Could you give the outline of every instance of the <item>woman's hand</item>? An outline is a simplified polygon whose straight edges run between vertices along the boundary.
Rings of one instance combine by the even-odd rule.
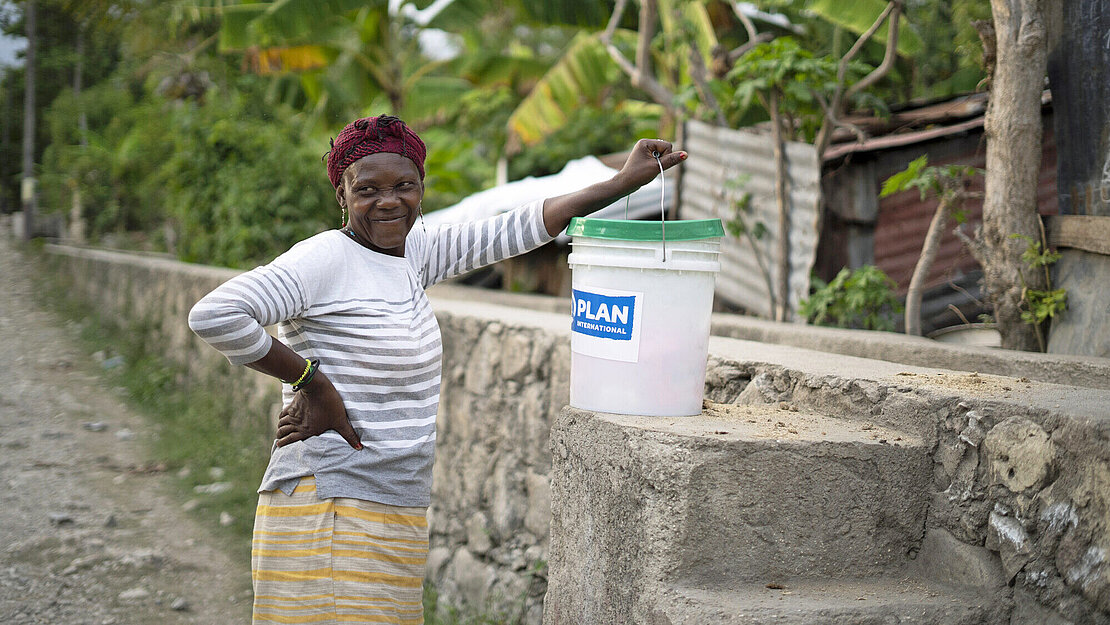
[[[664,171],[685,160],[688,154],[684,151],[674,152],[671,143],[657,139],[643,139],[636,143],[621,170],[609,180],[594,184],[580,190],[563,195],[546,199],[543,206],[543,221],[548,234],[553,237],[566,228],[571,218],[586,216],[637,190],[660,174],[660,165]],[[658,155],[658,161],[653,153]]]
[[[660,164],[664,171],[686,159],[687,153],[683,151],[675,152],[671,143],[657,139],[641,139],[635,144],[622,168],[615,177],[630,193],[650,182],[661,173]]]
[[[279,415],[276,443],[279,447],[333,430],[340,434],[354,449],[362,449],[358,434],[350,424],[341,397],[328,379],[319,370],[309,384],[295,394],[289,405],[285,406]]]

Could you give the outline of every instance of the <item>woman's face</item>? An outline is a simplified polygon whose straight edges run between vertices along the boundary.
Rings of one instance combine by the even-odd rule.
[[[424,188],[416,165],[409,158],[393,153],[382,152],[366,156],[351,164],[344,173],[335,194],[339,204],[347,208],[349,215],[349,227],[368,248],[381,253],[396,256],[404,256],[406,237],[417,219]]]

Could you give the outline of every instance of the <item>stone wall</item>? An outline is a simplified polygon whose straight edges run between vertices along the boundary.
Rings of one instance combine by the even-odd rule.
[[[549,434],[552,421],[567,400],[569,377],[569,332],[561,316],[448,300],[434,300],[444,342],[443,388],[437,427],[437,448],[430,519],[433,534],[428,576],[452,605],[466,604],[528,623],[539,623],[542,617],[542,602],[546,587],[546,567],[550,509],[550,471]]]
[[[752,348],[741,361],[719,360],[707,389],[711,398],[731,403],[785,405],[879,427],[888,427],[920,435],[932,461],[929,503],[915,557],[905,563],[910,570],[934,579],[991,589],[1004,595],[998,610],[1013,610],[1013,624],[1110,622],[1110,391],[1043,383],[1019,378],[921,368],[843,357],[830,369],[817,367],[805,357],[784,356],[769,348]],[[953,578],[951,570],[964,571]]]
[[[550,583],[545,623],[610,622],[620,614],[643,623],[830,623],[895,622],[1032,624],[1110,623],[1110,487],[1110,391],[985,374],[956,372],[730,339],[711,338],[705,410],[698,419],[638,419],[567,410],[553,424],[553,509]]]
[[[444,341],[443,379],[432,506],[429,511],[432,545],[427,572],[445,602],[539,624],[546,585],[546,561],[550,508],[548,436],[552,419],[567,401],[569,370],[568,328],[562,316],[439,298],[433,300]],[[236,427],[258,419],[273,421],[280,407],[280,384],[245,367],[234,367],[189,330],[186,316],[194,303],[237,271],[184,263],[158,256],[53,245],[46,246],[46,267],[55,272],[75,295],[106,320],[120,324],[188,371],[179,383],[201,393],[218,393],[244,406]]]
[[[254,419],[258,415],[272,415],[275,423],[280,401],[280,383],[243,367],[232,367],[225,358],[198,338],[187,326],[188,312],[197,301],[217,286],[237,274],[235,270],[185,263],[158,255],[130,253],[48,244],[45,248],[48,267],[56,273],[71,295],[87,303],[91,313],[124,328],[155,353],[161,353],[171,362],[183,368],[185,374],[179,382],[182,386],[202,392],[215,392],[246,408],[239,413],[245,419]]]
[[[864,437],[889,429],[916,439],[931,473],[926,480],[919,521],[896,543],[906,560],[932,578],[987,588],[999,598],[995,614],[1017,623],[1109,623],[1110,611],[1110,395],[1105,380],[1083,387],[1012,377],[936,369],[727,338],[711,338],[706,398],[725,405],[756,405],[786,414],[811,413],[847,421]],[[495,612],[532,624],[540,622],[547,581],[550,544],[552,485],[551,431],[568,440],[558,414],[567,401],[569,373],[569,332],[565,314],[485,303],[494,298],[468,291],[441,298],[433,292],[433,302],[444,336],[444,369],[431,519],[432,543],[428,573],[446,601]],[[185,383],[199,390],[237,391],[248,405],[243,419],[259,419],[275,413],[276,383],[243,368],[234,368],[190,333],[184,320],[193,302],[235,272],[144,256],[48,246],[50,263],[96,311],[143,334],[190,370]],[[701,504],[701,516],[728,520],[733,500],[723,496]],[[774,492],[757,492],[748,499],[753,511],[774,500]],[[587,586],[585,579],[564,579],[564,592],[581,593]],[[597,433],[618,442],[632,439],[608,426]],[[555,527],[567,528],[569,507],[556,510]],[[720,429],[696,433],[710,449]],[[576,445],[591,446],[594,432],[587,428]],[[716,570],[702,561],[683,570]],[[686,486],[668,483],[657,486],[679,493]],[[786,425],[769,440],[791,437]],[[611,558],[629,550],[618,542]],[[643,519],[625,517],[612,521],[629,524]],[[680,475],[672,466],[658,475]],[[699,540],[683,542],[694,553]],[[915,524],[902,515],[898,527]],[[724,544],[743,545],[744,535]],[[1106,365],[1094,362],[1094,376]],[[608,485],[619,496],[621,483]],[[614,510],[586,511],[604,516]]]

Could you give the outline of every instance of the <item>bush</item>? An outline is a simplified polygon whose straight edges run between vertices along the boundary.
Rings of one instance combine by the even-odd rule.
[[[46,111],[44,121],[51,140],[43,155],[42,196],[44,209],[69,212],[76,191],[80,194],[83,217],[88,224],[89,235],[94,241],[107,233],[156,229],[164,220],[161,189],[152,178],[167,155],[165,104],[151,100],[135,101],[127,89],[110,80],[84,91],[79,98],[67,91],[60,95]],[[88,131],[82,134],[78,121],[81,111],[86,114]]]
[[[810,324],[870,330],[894,331],[896,315],[902,311],[902,306],[894,291],[896,284],[881,270],[873,266],[867,265],[853,271],[844,267],[830,283],[826,283],[815,276],[811,279],[813,292],[810,297],[802,301],[798,310]]]

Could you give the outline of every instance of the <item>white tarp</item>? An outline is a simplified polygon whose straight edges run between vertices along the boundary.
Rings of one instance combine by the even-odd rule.
[[[562,195],[611,178],[618,171],[607,166],[593,155],[568,162],[561,171],[553,175],[538,177],[528,177],[470,195],[455,205],[425,214],[425,220],[428,226],[446,223],[459,223],[486,218],[512,209],[532,200]],[[628,197],[627,219],[660,219],[661,181],[657,178]],[[623,198],[591,215],[598,218],[621,219],[626,218],[626,202]],[[667,172],[665,202],[669,210],[673,203],[674,184],[673,169]],[[570,239],[564,234],[559,234],[559,240],[564,243]]]

